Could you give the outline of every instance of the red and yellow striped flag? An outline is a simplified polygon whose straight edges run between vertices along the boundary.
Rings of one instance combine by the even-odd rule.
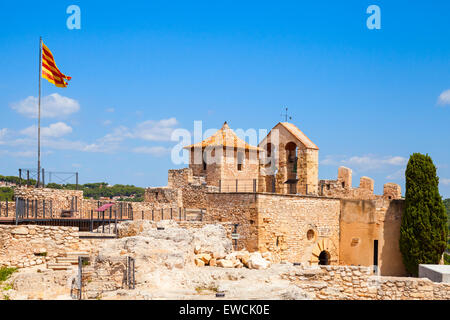
[[[52,53],[44,43],[42,43],[42,78],[46,79],[51,83],[58,87],[67,87],[68,84],[65,79],[70,81],[71,77],[64,75],[57,67],[54,60]]]

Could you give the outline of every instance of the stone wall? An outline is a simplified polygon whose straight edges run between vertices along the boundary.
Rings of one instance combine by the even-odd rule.
[[[329,254],[329,262],[336,265],[339,261],[339,225],[340,203],[337,199],[290,195],[257,194],[257,206],[258,218],[257,222],[258,242],[258,250],[262,252],[267,251],[272,252],[275,261],[286,260],[292,262],[308,262],[314,264],[318,264],[318,257],[323,250]]]
[[[394,277],[386,277],[374,275],[371,267],[343,266],[322,266],[315,270],[299,268],[298,271],[294,271],[283,275],[283,278],[291,280],[302,289],[315,295],[316,299],[325,300],[421,300],[450,300],[450,284],[446,283],[435,283],[426,278]]]
[[[257,230],[257,225],[258,217],[256,203],[256,194],[246,193],[206,193],[208,206],[205,214],[203,218],[205,222],[213,223],[222,222],[238,223],[239,225],[237,231],[239,234],[238,249],[242,249],[245,248],[250,251],[258,251]]]
[[[15,202],[13,201],[0,201],[0,217],[14,217],[15,215]]]
[[[340,205],[339,200],[305,196],[253,193],[207,193],[207,200],[208,207],[203,221],[214,222],[219,221],[223,222],[238,223],[239,248],[245,248],[250,251],[272,252],[275,261],[287,260],[293,262],[309,262],[317,265],[319,254],[323,251],[327,251],[331,263],[339,263],[339,219]]]
[[[79,239],[78,228],[74,227],[50,226],[26,225],[0,225],[0,266],[4,266],[22,268],[51,262],[55,262],[55,258],[68,252],[93,251],[92,241]]]
[[[204,177],[200,176],[194,176],[192,168],[183,168],[185,169],[173,170],[169,170],[168,175],[168,183],[167,187],[157,188],[146,188],[145,201],[150,203],[154,203],[154,208],[171,208],[178,208],[207,209],[207,200],[206,193],[211,192],[217,192],[220,188],[216,186],[207,185]]]
[[[375,240],[378,242],[378,265],[380,269],[381,275],[398,276],[406,275],[399,247],[400,227],[404,203],[404,200],[387,200],[382,198],[375,200],[358,200],[340,199],[340,208],[340,264],[345,265],[355,265],[370,266],[374,265]]]
[[[401,189],[399,185],[394,183],[386,183],[384,186],[384,190],[383,195],[374,195],[374,180],[368,177],[361,177],[360,180],[359,187],[355,188],[352,187],[352,170],[345,167],[338,167],[338,176],[337,180],[319,180],[319,194],[322,196],[346,199],[373,200],[383,198],[391,200],[401,198]]]

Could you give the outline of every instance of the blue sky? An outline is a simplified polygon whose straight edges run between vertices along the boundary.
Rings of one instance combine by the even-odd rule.
[[[336,179],[338,165],[344,165],[353,169],[353,185],[357,186],[361,175],[375,178],[375,192],[380,193],[385,182],[398,182],[404,190],[404,171],[407,159],[414,152],[429,153],[438,167],[441,195],[450,198],[450,90],[450,3],[446,1],[320,1],[81,1],[23,1],[19,4],[3,1],[0,5],[0,47],[2,72],[0,76],[0,175],[16,175],[18,168],[36,167],[35,119],[32,112],[37,93],[38,39],[42,35],[45,43],[52,51],[60,71],[73,77],[68,88],[57,88],[43,79],[42,94],[47,104],[43,125],[42,165],[48,171],[80,171],[80,182],[103,181],[144,186],[166,185],[167,169],[181,167],[171,162],[170,149],[177,143],[169,140],[171,131],[176,128],[192,130],[194,120],[202,120],[204,129],[219,128],[226,119],[232,129],[270,129],[282,119],[280,115],[287,106],[295,124],[320,147],[319,179]],[[381,8],[381,30],[370,30],[366,27],[367,7],[374,4]],[[66,8],[73,3],[81,8],[81,30],[68,30]]]

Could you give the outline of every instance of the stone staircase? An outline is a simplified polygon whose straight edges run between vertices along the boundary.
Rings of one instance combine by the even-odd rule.
[[[78,257],[80,256],[85,257],[89,257],[89,253],[87,252],[67,252],[64,256],[60,256],[56,257],[56,262],[52,263],[47,263],[47,267],[48,269],[57,270],[65,270],[72,269],[74,265],[78,265]]]

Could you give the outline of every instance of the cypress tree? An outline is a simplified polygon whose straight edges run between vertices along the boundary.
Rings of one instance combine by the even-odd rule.
[[[417,276],[419,264],[438,264],[446,247],[447,237],[447,220],[445,208],[441,197],[438,188],[439,179],[436,174],[436,168],[430,156],[418,153],[414,153],[410,157],[405,174],[406,181],[405,202],[405,206],[402,218],[400,230],[400,249],[403,258],[403,262],[408,273]]]

